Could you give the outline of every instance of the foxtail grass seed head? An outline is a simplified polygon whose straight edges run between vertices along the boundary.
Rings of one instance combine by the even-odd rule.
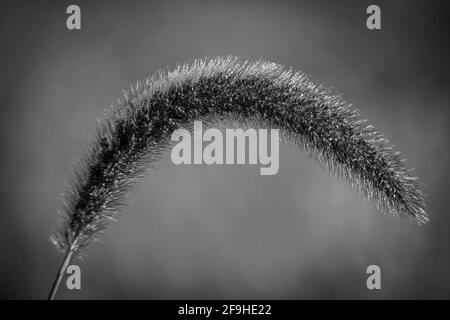
[[[419,189],[417,180],[406,166],[399,153],[393,150],[384,137],[362,119],[357,110],[346,103],[338,96],[300,72],[295,72],[272,62],[240,60],[234,57],[197,60],[190,64],[179,65],[173,72],[161,72],[143,82],[139,82],[124,95],[105,119],[98,123],[95,136],[88,152],[75,168],[75,176],[65,196],[65,202],[62,214],[64,222],[60,229],[51,237],[58,248],[76,257],[104,230],[117,213],[131,187],[169,147],[171,134],[176,129],[189,126],[197,119],[209,124],[231,120],[263,127],[278,128],[283,139],[300,147],[331,173],[337,175],[356,187],[363,196],[375,202],[380,210],[398,216],[407,216],[422,224],[428,220],[422,193]]]

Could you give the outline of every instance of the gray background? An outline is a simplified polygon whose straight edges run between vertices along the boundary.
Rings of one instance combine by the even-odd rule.
[[[58,298],[212,298],[450,298],[450,242],[448,206],[449,115],[448,10],[444,1],[375,1],[239,2],[224,1],[184,2],[77,1],[82,11],[82,31],[68,31],[65,26],[67,1],[2,4],[0,20],[1,49],[0,93],[1,129],[0,298],[46,298],[62,256],[48,241],[71,171],[72,162],[80,156],[94,122],[129,84],[168,66],[200,57],[232,54],[248,58],[263,58],[306,72],[343,95],[345,100],[353,104],[400,150],[424,185],[431,222],[421,228],[407,219],[394,219],[382,215],[347,185],[330,177],[302,153],[286,145],[281,145],[280,170],[276,176],[260,176],[258,166],[174,166],[167,155],[158,163],[159,169],[143,180],[132,196],[132,203],[91,250],[87,259],[78,263],[82,269],[82,291],[75,292],[62,288]],[[377,3],[382,9],[382,31],[370,31],[365,28],[366,6]],[[370,264],[380,265],[382,272],[382,291],[367,291],[365,269]]]

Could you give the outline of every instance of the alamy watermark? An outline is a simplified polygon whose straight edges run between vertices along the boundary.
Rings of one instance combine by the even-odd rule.
[[[369,265],[366,270],[366,273],[370,275],[369,276],[366,281],[366,285],[369,290],[380,290],[381,288],[381,268],[377,265]]]
[[[178,129],[173,132],[171,137],[171,141],[178,142],[173,148],[171,154],[172,162],[177,165],[186,164],[260,164],[260,175],[275,175],[279,169],[279,129],[257,129],[250,128],[244,131],[243,129],[225,129],[225,137],[222,131],[216,128],[209,128],[203,132],[203,126],[201,121],[194,121],[193,138],[187,129]],[[206,146],[204,148],[204,142],[206,142]]]

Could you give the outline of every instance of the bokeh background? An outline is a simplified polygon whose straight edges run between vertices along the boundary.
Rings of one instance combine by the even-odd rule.
[[[45,299],[62,258],[47,239],[57,224],[57,215],[74,161],[80,157],[94,123],[130,84],[163,68],[200,57],[232,54],[247,58],[264,58],[305,72],[342,94],[346,100],[356,106],[399,149],[421,179],[431,220],[422,228],[407,219],[396,219],[383,216],[346,184],[329,176],[302,153],[286,145],[281,145],[279,174],[272,176],[260,176],[258,166],[174,166],[168,153],[158,164],[159,169],[146,177],[132,195],[132,203],[106,233],[101,242],[93,245],[86,260],[77,262],[82,269],[82,291],[69,291],[62,286],[57,298],[70,299],[268,298],[281,299],[307,299],[450,298],[450,222],[448,194],[449,184],[449,13],[447,1],[354,1],[235,2],[231,1],[108,1],[76,1],[82,12],[82,31],[66,30],[66,8],[73,2],[11,1],[2,5],[0,12],[0,138],[0,193],[0,299]],[[370,31],[365,27],[366,7],[376,3],[381,7],[382,31]],[[382,274],[382,291],[369,291],[366,287],[366,267],[372,264],[380,265]]]

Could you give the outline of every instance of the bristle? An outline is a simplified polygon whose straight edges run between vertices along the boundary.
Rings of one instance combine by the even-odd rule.
[[[368,199],[373,200],[381,210],[392,214],[411,217],[420,224],[428,220],[424,207],[423,196],[414,177],[399,156],[382,136],[371,126],[361,119],[357,110],[344,102],[338,95],[334,94],[302,73],[288,70],[277,64],[263,61],[243,61],[233,57],[197,60],[192,64],[181,65],[171,72],[162,72],[136,85],[130,92],[125,92],[111,113],[98,125],[96,135],[91,148],[85,158],[77,167],[74,181],[66,196],[65,210],[66,222],[59,233],[54,236],[55,242],[63,251],[71,250],[79,254],[113,218],[135,181],[143,175],[169,146],[171,133],[176,129],[191,124],[194,120],[215,121],[232,120],[253,122],[262,127],[280,128],[286,141],[292,142],[313,156],[315,160],[332,173],[337,175],[356,187]]]

